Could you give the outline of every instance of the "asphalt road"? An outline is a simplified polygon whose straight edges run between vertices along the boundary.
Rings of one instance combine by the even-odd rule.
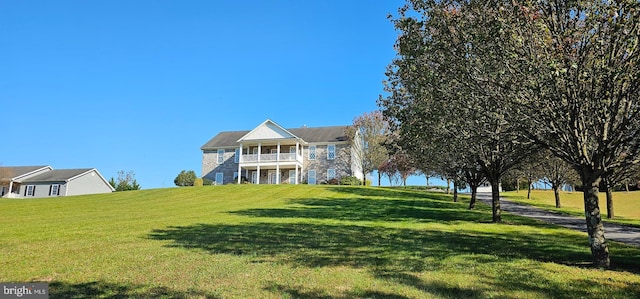
[[[501,198],[500,203],[502,211],[533,218],[543,221],[579,231],[587,233],[586,222],[585,218],[582,218],[559,214],[534,207],[520,204]],[[640,247],[640,228],[608,223],[604,223],[605,233],[606,240],[612,240]],[[491,193],[477,193],[477,200],[481,201],[491,206]]]

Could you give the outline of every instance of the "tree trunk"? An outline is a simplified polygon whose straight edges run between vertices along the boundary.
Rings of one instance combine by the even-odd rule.
[[[364,171],[364,167],[362,172],[363,176],[362,186],[366,186],[366,172]]]
[[[379,170],[377,171],[378,175],[378,186],[381,186],[381,178],[382,176],[380,171]]]
[[[629,186],[628,179],[625,179],[625,189],[626,193],[629,193]]]
[[[610,219],[614,218],[615,217],[613,200],[612,189],[613,188],[607,187],[606,191],[607,211],[607,218]]]
[[[501,221],[500,195],[499,188],[499,181],[501,180],[495,178],[490,180],[490,183],[492,187],[492,222],[496,223],[500,223]]]
[[[471,186],[471,198],[469,206],[470,211],[471,210],[475,208],[476,199],[477,191],[477,186]]]
[[[556,208],[561,208],[560,195],[559,190],[559,186],[553,186],[553,189],[555,198],[555,202]]]
[[[447,178],[447,181],[446,194],[450,194],[450,186],[449,188],[451,180]]]
[[[594,266],[607,268],[610,267],[609,251],[605,236],[604,235],[604,227],[601,219],[601,215],[599,207],[598,197],[600,178],[590,179],[584,179],[589,176],[583,174],[583,188],[585,212],[587,228],[592,256]]]
[[[527,199],[530,199],[531,192],[532,188],[531,189],[532,183],[530,179],[528,181],[528,190]]]
[[[520,181],[518,177],[516,180],[516,192],[519,193],[519,183]]]
[[[453,185],[454,183],[453,192],[453,200],[454,202],[458,202],[458,185],[457,180],[454,180]]]
[[[426,185],[428,188],[429,184],[429,176],[427,175],[425,175],[426,179]]]

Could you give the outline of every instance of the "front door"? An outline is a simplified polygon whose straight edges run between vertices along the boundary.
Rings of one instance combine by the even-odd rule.
[[[277,175],[276,171],[272,170],[269,170],[268,173],[268,184],[276,184],[277,182],[276,175]]]
[[[252,171],[251,176],[251,180],[252,184],[256,184],[257,182],[257,171]]]
[[[294,170],[289,170],[289,184],[295,184],[296,182],[296,171]]]

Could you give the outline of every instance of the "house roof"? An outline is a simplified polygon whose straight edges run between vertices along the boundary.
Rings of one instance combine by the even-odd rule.
[[[12,180],[28,174],[44,168],[52,168],[49,166],[9,166],[5,167],[0,167],[0,180]]]
[[[45,172],[23,180],[23,183],[34,182],[56,182],[67,181],[85,173],[95,170],[91,168],[86,169],[69,169],[53,170]]]
[[[329,126],[327,127],[302,128],[286,129],[287,131],[306,142],[311,143],[321,143],[344,142],[348,140],[345,132],[348,126]],[[247,130],[245,131],[233,131],[221,132],[206,143],[200,149],[203,150],[227,147],[234,147],[238,146],[238,140],[252,131]]]

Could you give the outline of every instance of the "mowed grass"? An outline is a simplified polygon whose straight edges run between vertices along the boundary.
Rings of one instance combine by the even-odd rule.
[[[491,210],[483,205],[472,211],[466,209],[467,201],[453,203],[451,196],[420,191],[366,187],[287,185],[230,185],[194,188],[149,190],[52,199],[0,200],[0,281],[44,281],[50,284],[50,298],[432,298],[640,298],[640,249],[613,242],[610,246],[613,270],[591,269],[587,235],[515,216],[503,215],[504,224],[490,224]]]
[[[555,198],[552,190],[532,190],[531,198],[527,200],[527,190],[521,190],[518,192],[512,191],[501,194],[511,200],[549,210],[580,217],[584,217],[584,200],[582,192],[569,192],[561,191],[560,195],[561,209],[555,208]],[[623,192],[613,192],[614,215],[614,219],[607,219],[607,215],[606,194],[601,192],[599,195],[599,205],[602,217],[605,222],[624,224],[640,227],[640,191]]]

